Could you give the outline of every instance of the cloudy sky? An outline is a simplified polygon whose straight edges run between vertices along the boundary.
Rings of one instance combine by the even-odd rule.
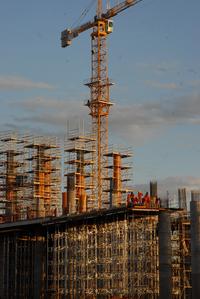
[[[111,93],[111,101],[115,103],[112,109],[110,117],[110,143],[119,143],[134,149],[134,184],[144,184],[153,179],[159,181],[163,190],[175,189],[182,186],[195,189],[200,187],[200,140],[199,136],[200,128],[200,61],[199,57],[200,49],[200,0],[194,0],[144,0],[135,6],[130,8],[114,18],[114,33],[109,36],[108,44],[109,50],[109,76],[115,83]],[[64,136],[68,119],[72,123],[84,118],[86,123],[90,121],[87,109],[82,103],[89,97],[89,90],[82,84],[90,75],[90,37],[89,32],[82,33],[73,43],[71,47],[63,50],[60,46],[60,32],[67,27],[75,26],[92,18],[96,1],[88,0],[60,1],[46,0],[0,0],[1,7],[0,12],[0,98],[1,102],[0,119],[1,130],[29,130],[46,134]],[[83,20],[78,21],[82,13],[89,11]],[[119,2],[119,0],[111,0],[111,6]]]

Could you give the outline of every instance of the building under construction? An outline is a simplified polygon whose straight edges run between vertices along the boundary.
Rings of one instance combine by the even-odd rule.
[[[0,136],[0,216],[1,222],[5,222],[57,215],[61,209],[61,158],[60,147],[56,138],[30,135],[22,136],[13,132],[2,132]]]
[[[199,217],[200,209],[199,192],[192,192],[191,213],[191,220],[185,208],[186,204],[185,189],[179,189],[179,201],[180,209],[170,209],[165,207],[166,203],[158,199],[156,182],[151,182],[149,201],[126,201],[131,190],[127,187],[127,182],[130,178],[126,171],[132,166],[127,162],[122,164],[123,158],[127,160],[131,155],[130,151],[121,152],[113,148],[106,154],[111,158],[107,180],[110,182],[110,188],[104,192],[109,194],[109,206],[105,209],[98,209],[98,202],[95,198],[93,178],[95,174],[93,169],[94,139],[91,135],[75,134],[71,131],[64,146],[65,158],[64,180],[67,191],[63,192],[62,209],[61,213],[61,178],[60,155],[61,148],[56,140],[30,136],[18,136],[13,133],[1,133],[1,213],[0,238],[0,254],[2,269],[0,275],[0,298],[51,298],[74,298],[103,298],[139,298],[172,298],[177,299],[198,298],[200,293],[199,285],[200,227]]]
[[[64,30],[61,37],[63,47],[69,46],[74,38],[86,30],[91,29],[91,60],[92,64],[91,77],[87,85],[90,89],[90,98],[86,103],[92,118],[92,133],[70,131],[63,148],[56,138],[40,136],[24,135],[8,132],[0,133],[0,258],[1,262],[0,281],[0,299],[106,299],[200,299],[200,192],[192,191],[191,214],[187,212],[186,189],[179,189],[179,208],[169,208],[169,199],[158,199],[157,182],[150,183],[150,194],[143,195],[140,191],[136,197],[130,184],[131,163],[132,151],[108,146],[108,118],[111,105],[109,88],[112,84],[108,76],[106,38],[113,30],[112,18],[126,9],[142,1],[140,0],[117,1],[115,6],[103,11],[102,1],[98,0],[96,14],[92,20],[78,27]]]
[[[199,294],[199,237],[200,225],[199,221],[200,201],[192,201],[191,208],[191,214],[192,224],[183,210],[163,209],[165,208],[125,207],[89,212],[76,215],[63,215],[59,217],[47,217],[1,224],[0,229],[0,253],[2,269],[0,275],[0,298],[163,298],[198,298]]]

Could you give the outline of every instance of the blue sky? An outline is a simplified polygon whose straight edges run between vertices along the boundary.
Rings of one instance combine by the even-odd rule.
[[[200,151],[200,61],[199,57],[200,49],[200,0],[145,0],[135,6],[130,8],[114,18],[114,32],[109,37],[108,43],[109,51],[109,75],[115,83],[111,91],[111,101],[116,102],[110,114],[110,143],[120,143],[133,148],[134,154],[134,183],[139,184],[147,183],[151,179],[159,180],[167,189],[183,186],[194,188],[200,188],[200,173],[199,169]],[[79,0],[69,1],[37,0],[33,1],[17,0],[0,0],[0,37],[1,41],[0,54],[0,99],[1,103],[0,118],[1,130],[24,129],[42,133],[64,136],[67,120],[84,119],[89,122],[88,110],[82,104],[89,96],[89,91],[83,84],[84,80],[90,77],[90,37],[89,32],[82,33],[67,50],[60,47],[60,32],[66,28],[74,25],[81,13],[93,1],[89,0],[83,1]],[[94,14],[95,0],[94,5],[83,21],[91,19]],[[111,6],[120,1],[111,0]]]

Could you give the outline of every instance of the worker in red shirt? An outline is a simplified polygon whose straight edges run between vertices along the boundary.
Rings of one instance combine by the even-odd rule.
[[[150,207],[150,197],[148,193],[147,191],[144,197],[145,206],[148,208]]]
[[[131,194],[129,192],[127,195],[127,207],[130,207],[131,205]]]
[[[138,204],[141,205],[142,205],[142,203],[143,193],[139,191],[138,194]]]

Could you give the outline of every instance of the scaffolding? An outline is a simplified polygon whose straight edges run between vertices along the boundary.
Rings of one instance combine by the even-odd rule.
[[[127,194],[129,192],[133,190],[129,188],[128,189],[127,183],[131,181],[131,175],[132,165],[129,159],[133,155],[131,149],[120,148],[114,147],[109,147],[108,152],[108,153],[104,155],[108,157],[108,175],[107,179],[110,183],[110,188],[107,190],[102,190],[105,192],[109,192],[110,201],[109,199],[110,208],[111,207],[119,207],[124,204],[126,204]],[[128,159],[127,163],[126,164],[122,163],[123,159]]]
[[[49,265],[47,281],[49,298],[88,298],[149,298],[151,299],[158,298],[159,288],[158,257],[158,240],[157,231],[158,211],[153,215],[143,212],[138,216],[138,212],[124,213],[117,215],[117,210],[99,218],[90,216],[79,223],[72,223],[61,228],[57,226],[53,232],[51,228],[48,234],[48,252],[52,252],[51,257],[52,261],[48,263]]]
[[[66,188],[67,213],[73,214],[74,213],[80,213],[88,211],[97,207],[97,201],[95,198],[94,171],[95,138],[90,134],[81,133],[77,130],[70,130],[68,133],[67,139],[65,143],[65,175],[67,179],[67,183]]]
[[[0,135],[0,214],[1,222],[8,221],[14,221],[25,218],[25,212],[23,203],[24,201],[24,187],[23,183],[25,179],[24,171],[25,167],[24,161],[23,142],[21,138],[17,133],[9,132],[2,132]]]
[[[9,132],[2,132],[0,135],[0,222],[7,222],[21,220],[29,218],[42,217],[53,215],[61,214],[61,161],[60,146],[56,138],[49,138],[27,135],[20,135],[15,132]]]
[[[190,228],[190,224],[189,215],[183,210],[172,214],[171,219],[171,229],[172,251],[172,293],[174,299],[186,299],[191,298],[191,261]]]
[[[66,298],[71,299],[117,299],[121,298],[132,299],[159,299],[161,280],[164,285],[164,294],[168,282],[172,299],[191,299],[191,267],[190,236],[190,223],[188,217],[181,210],[159,209],[114,208],[109,210],[99,211],[75,215],[29,220],[20,223],[2,224],[0,228],[0,260],[2,267],[0,274],[0,296],[5,299],[16,298],[37,298],[60,299]],[[172,241],[167,242],[166,253],[169,259],[170,275],[167,283],[166,276],[160,276],[160,256],[164,257],[162,250],[162,242],[168,241],[168,238]],[[165,239],[165,231],[159,231],[160,212],[169,215],[168,235]]]
[[[24,147],[25,153],[25,159],[27,163],[27,171],[28,183],[26,186],[26,197],[30,205],[28,209],[28,218],[33,218],[51,216],[55,216],[61,212],[61,200],[62,202],[61,193],[61,155],[60,146],[58,142],[57,138],[53,137],[35,136],[29,136],[26,140]]]

